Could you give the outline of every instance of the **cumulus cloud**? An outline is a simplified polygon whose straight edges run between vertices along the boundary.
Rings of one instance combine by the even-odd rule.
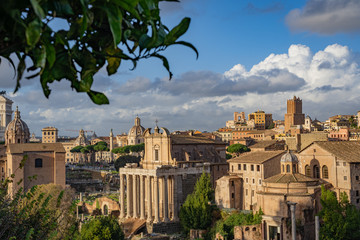
[[[155,120],[159,119],[159,125],[167,127],[171,130],[197,129],[202,130],[214,130],[225,125],[225,121],[231,119],[233,111],[244,111],[248,113],[261,109],[267,112],[272,113],[275,119],[283,119],[286,111],[286,100],[295,95],[303,99],[303,111],[312,117],[324,120],[333,114],[352,114],[359,110],[360,70],[360,56],[346,46],[336,44],[330,45],[317,52],[313,53],[309,47],[299,44],[290,46],[286,53],[271,54],[263,60],[247,69],[241,64],[236,64],[224,73],[217,73],[210,71],[192,71],[181,74],[170,81],[166,78],[160,79],[150,79],[143,77],[132,78],[120,84],[99,75],[100,80],[107,84],[99,85],[109,98],[111,105],[101,106],[96,106],[88,99],[87,95],[69,91],[67,81],[56,82],[51,86],[54,90],[47,101],[44,97],[37,82],[36,90],[21,91],[9,97],[20,107],[22,117],[28,124],[31,130],[39,134],[42,127],[53,125],[59,128],[61,135],[77,134],[64,130],[85,128],[91,130],[95,130],[98,135],[107,135],[112,127],[116,135],[126,131],[134,124],[133,120],[136,115],[141,116],[143,127],[153,127]]]
[[[292,31],[307,31],[327,35],[341,32],[343,33],[360,32],[360,1],[356,0],[309,0],[303,8],[290,11],[286,17],[286,22]]]

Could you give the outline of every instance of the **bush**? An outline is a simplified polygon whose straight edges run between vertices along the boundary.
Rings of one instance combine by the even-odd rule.
[[[226,154],[226,159],[231,159],[232,157],[232,155],[227,153]]]
[[[135,163],[139,164],[140,160],[140,157],[133,156],[127,155],[123,156],[121,156],[117,159],[115,160],[114,165],[115,168],[118,172],[119,168],[125,167],[126,163]]]
[[[263,213],[261,209],[260,208],[259,212],[246,214],[244,213],[234,212],[230,214],[224,214],[224,211],[223,213],[223,217],[221,220],[217,221],[213,228],[209,231],[209,236],[210,240],[215,238],[215,234],[219,232],[225,239],[233,239],[234,237],[234,227],[236,226],[247,225],[260,224],[261,222]]]
[[[114,217],[110,216],[99,216],[92,219],[88,222],[83,225],[81,229],[79,240],[113,240],[111,239],[123,240],[124,238],[124,234],[118,222]]]
[[[227,149],[227,152],[234,153],[237,155],[239,155],[241,153],[245,152],[249,152],[250,150],[247,146],[240,144],[232,144],[234,145],[230,145]]]

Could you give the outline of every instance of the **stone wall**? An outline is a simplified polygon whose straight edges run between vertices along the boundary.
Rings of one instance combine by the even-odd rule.
[[[234,229],[234,239],[237,240],[261,240],[262,238],[262,233],[261,224],[256,224],[258,225],[239,226],[235,226]]]

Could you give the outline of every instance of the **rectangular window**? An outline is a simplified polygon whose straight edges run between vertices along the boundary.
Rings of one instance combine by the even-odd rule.
[[[344,176],[344,181],[347,181],[347,176]]]
[[[246,189],[245,194],[247,197],[248,195],[248,189]]]
[[[231,181],[231,186],[234,186],[234,181]]]
[[[356,176],[356,180],[359,180],[359,176]]]
[[[42,159],[38,158],[39,159],[35,159],[35,168],[42,168]]]
[[[243,165],[243,170],[246,171],[246,164]]]
[[[343,162],[343,166],[346,166],[346,162]]]
[[[251,171],[254,171],[254,165],[251,165]]]
[[[241,170],[241,164],[238,164],[238,170]]]
[[[252,182],[254,185],[255,183],[255,179],[253,177]]]
[[[158,161],[159,159],[159,153],[157,149],[155,151],[155,161]]]
[[[259,173],[260,169],[260,165],[257,165],[257,170]]]
[[[340,166],[340,162],[338,160],[336,163],[337,166]]]
[[[356,203],[359,203],[360,201],[360,199],[356,199]]]
[[[232,193],[232,198],[234,198],[234,193]]]
[[[360,191],[356,190],[356,196],[359,196],[359,192]]]
[[[259,179],[259,185],[263,184],[262,183],[261,179]]]
[[[248,183],[248,178],[246,178],[246,183]]]
[[[251,191],[251,195],[253,198],[254,194],[254,190]]]

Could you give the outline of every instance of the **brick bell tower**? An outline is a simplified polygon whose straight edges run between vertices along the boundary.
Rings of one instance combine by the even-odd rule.
[[[305,114],[302,113],[302,100],[298,97],[294,96],[293,99],[291,99],[287,100],[287,112],[285,115],[285,133],[289,132],[291,126],[299,125],[303,125],[305,122]]]

